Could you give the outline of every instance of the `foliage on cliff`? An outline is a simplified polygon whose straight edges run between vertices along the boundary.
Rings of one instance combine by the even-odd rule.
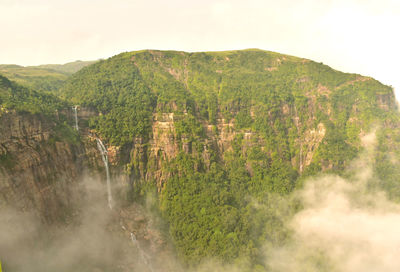
[[[72,76],[60,94],[75,104],[94,108],[102,114],[91,120],[91,126],[95,128],[104,137],[111,143],[115,145],[122,145],[131,141],[134,136],[143,136],[148,134],[152,117],[151,115],[154,105],[154,96],[148,87],[141,79],[136,67],[126,62],[112,62],[100,61],[99,63],[83,69],[81,72]]]
[[[67,104],[55,96],[50,94],[45,93],[28,88],[11,81],[7,78],[1,75],[0,76],[0,108],[1,106],[0,117],[1,115],[1,111],[11,110],[15,110],[19,112],[27,112],[35,114],[39,113],[41,114],[54,115],[57,109],[65,108]]]
[[[262,264],[261,246],[268,244],[284,244],[290,233],[284,221],[301,207],[289,195],[301,185],[304,178],[322,172],[342,173],[363,148],[360,138],[375,126],[381,126],[387,137],[380,135],[375,166],[376,176],[386,181],[379,185],[386,190],[393,199],[400,198],[400,187],[395,183],[400,174],[389,157],[383,153],[387,148],[400,146],[398,123],[400,119],[394,100],[393,90],[373,79],[355,74],[342,73],[322,64],[308,60],[259,50],[194,53],[166,51],[141,51],[121,54],[84,68],[70,78],[60,94],[66,99],[80,105],[93,108],[102,114],[91,119],[90,125],[112,145],[131,146],[135,138],[142,139],[145,146],[150,144],[155,119],[164,114],[173,114],[173,128],[170,137],[176,143],[178,155],[170,160],[160,159],[164,180],[145,180],[159,185],[160,195],[160,208],[169,225],[169,229],[179,253],[188,264],[198,263],[208,257],[218,257],[227,262],[247,263],[254,268]],[[126,162],[132,172],[145,172],[141,176],[136,174],[135,178],[147,179],[146,172],[151,174],[157,162],[151,162],[151,149],[139,162],[132,156]],[[224,141],[229,141],[228,146],[224,146]],[[400,158],[399,152],[392,155]]]

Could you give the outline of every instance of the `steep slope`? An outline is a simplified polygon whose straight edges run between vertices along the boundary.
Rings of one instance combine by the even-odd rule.
[[[240,263],[251,263],[253,267],[260,265],[260,248],[266,243],[281,244],[290,236],[281,209],[289,217],[300,207],[294,202],[285,207],[276,208],[280,200],[301,186],[305,177],[323,172],[342,173],[363,148],[360,137],[379,126],[377,159],[374,165],[377,177],[385,177],[381,185],[393,199],[400,199],[399,185],[396,181],[399,175],[394,158],[399,158],[399,118],[392,89],[371,78],[340,72],[309,60],[253,49],[240,51],[193,53],[169,51],[144,51],[124,53],[84,68],[69,79],[61,93],[65,99],[99,114],[89,119],[89,127],[105,140],[115,154],[114,173],[124,172],[130,179],[130,198],[137,199],[153,188],[159,192],[159,205],[179,254],[190,265],[209,257],[218,257],[225,261],[235,260]],[[254,208],[254,200],[264,204],[264,210]]]
[[[57,112],[66,107],[65,103],[53,96],[30,90],[11,82],[7,78],[0,76],[0,199],[3,205],[10,204],[22,210],[29,210],[37,212],[42,216],[43,220],[50,221],[64,220],[67,215],[66,209],[70,211],[71,201],[71,190],[74,190],[74,183],[82,171],[83,147],[76,133],[65,123],[67,116]]]
[[[105,176],[104,167],[100,153],[97,149],[95,136],[81,126],[80,135],[74,128],[74,112],[68,104],[52,95],[26,88],[0,75],[0,255],[4,270],[10,271],[74,271],[92,271],[96,268],[100,271],[146,271],[147,267],[143,260],[145,249],[158,257],[151,257],[152,267],[163,267],[163,271],[177,271],[175,266],[164,263],[163,259],[169,258],[172,251],[146,208],[138,204],[123,203],[124,198],[118,192],[118,179],[113,179],[115,195],[120,197],[114,202],[119,205],[110,211],[106,203],[106,191],[101,178]],[[84,125],[93,112],[79,108],[79,122]],[[136,242],[132,240],[132,235],[137,238]]]
[[[49,256],[37,270],[78,271],[143,271],[162,268],[166,271],[176,271],[177,267],[165,265],[173,251],[168,246],[167,231],[181,261],[190,267],[211,259],[228,264],[234,263],[242,271],[270,271],[269,262],[273,255],[266,249],[283,247],[294,240],[290,219],[304,208],[296,195],[307,177],[324,173],[335,173],[347,177],[354,175],[352,160],[370,148],[361,137],[376,130],[377,144],[373,150],[372,179],[367,182],[369,190],[383,189],[392,200],[400,200],[400,143],[399,116],[392,89],[371,78],[336,71],[325,65],[308,60],[261,50],[252,49],[240,51],[194,53],[149,50],[121,54],[86,67],[70,77],[59,94],[66,100],[21,86],[0,75],[0,212],[10,205],[20,211],[34,211],[47,227],[57,225],[70,230],[57,239],[59,232],[49,232],[44,251],[30,257],[33,247],[28,246],[20,262],[20,254],[10,254],[10,247],[19,253],[16,241],[20,241],[26,231],[6,245],[0,244],[0,253],[14,259],[7,264],[17,268],[22,263],[29,266],[30,258]],[[104,164],[95,143],[100,137],[108,149],[113,197],[116,203],[113,211],[108,211],[105,188],[100,181],[105,181]],[[319,271],[330,271],[323,253],[314,252],[308,262],[314,267],[324,266]],[[75,118],[71,105],[76,105],[79,132],[74,130]],[[56,263],[46,261],[56,256],[67,256]],[[28,239],[33,245],[42,240],[34,235]],[[67,242],[71,239],[75,247],[72,251]],[[100,251],[108,252],[106,257]],[[151,216],[160,214],[162,218]]]

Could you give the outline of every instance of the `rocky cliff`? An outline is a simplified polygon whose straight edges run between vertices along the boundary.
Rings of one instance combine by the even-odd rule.
[[[169,177],[162,169],[161,162],[170,161],[181,152],[201,158],[202,164],[209,165],[211,157],[223,162],[226,151],[232,151],[232,142],[240,138],[253,143],[242,146],[261,148],[268,158],[276,153],[287,160],[300,175],[311,165],[312,172],[324,169],[341,170],[346,163],[345,156],[337,161],[327,157],[323,148],[319,148],[335,131],[341,133],[341,147],[337,153],[344,152],[347,145],[356,152],[359,148],[359,135],[368,130],[378,115],[382,116],[395,110],[394,95],[391,89],[370,78],[354,74],[345,74],[309,60],[259,50],[195,53],[150,50],[122,54],[84,69],[72,77],[63,89],[63,95],[84,107],[91,107],[100,113],[100,117],[92,119],[91,127],[112,146],[124,154],[119,161],[138,178],[149,180],[155,179],[160,184]],[[247,157],[245,149],[242,154]]]
[[[78,264],[81,270],[90,269],[100,264],[108,269],[118,269],[118,271],[149,271],[146,262],[151,261],[153,267],[161,266],[168,271],[176,270],[176,265],[161,263],[162,258],[173,260],[169,246],[146,208],[138,204],[127,205],[123,200],[127,189],[126,179],[123,173],[119,174],[113,171],[113,192],[117,205],[113,211],[109,211],[106,203],[105,176],[104,165],[96,144],[96,137],[83,125],[79,134],[61,125],[59,118],[63,111],[53,116],[18,112],[11,110],[2,113],[0,117],[0,204],[1,225],[0,230],[8,232],[8,240],[1,239],[0,252],[5,269],[18,271],[27,265],[36,269],[56,269],[60,271],[68,271]],[[119,258],[105,259],[99,249],[94,249],[89,246],[97,243],[100,238],[108,241],[108,247],[119,254]],[[77,255],[73,260],[68,252],[69,243],[77,245],[76,253],[86,255],[86,260],[82,263]],[[117,152],[113,152],[113,147],[108,147],[110,164],[117,164]],[[81,108],[80,123],[84,124],[87,111]],[[53,267],[48,258],[57,260],[64,264]],[[68,126],[74,119],[66,108]],[[132,233],[140,247],[140,251],[131,240]],[[40,263],[31,263],[31,259],[41,259]],[[106,252],[109,248],[99,245],[102,251]],[[144,262],[143,257],[150,258],[146,255],[151,254],[152,258]],[[59,254],[65,255],[61,261]]]
[[[76,188],[78,179],[83,172],[86,160],[85,151],[82,144],[68,141],[60,137],[56,122],[40,114],[18,113],[13,110],[0,116],[0,156],[1,160],[0,169],[0,184],[1,200],[3,204],[10,203],[22,210],[36,211],[47,221],[66,220],[74,205],[73,192]]]

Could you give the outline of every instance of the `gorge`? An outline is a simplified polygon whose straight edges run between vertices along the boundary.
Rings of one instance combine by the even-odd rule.
[[[0,75],[0,226],[0,230],[17,229],[10,237],[0,236],[6,243],[0,244],[0,255],[4,271],[22,271],[29,266],[34,271],[134,271],[259,271],[362,271],[365,266],[350,266],[351,261],[340,263],[331,250],[331,241],[307,239],[315,226],[311,223],[320,218],[329,223],[323,208],[338,216],[346,226],[358,227],[335,206],[353,213],[359,206],[366,223],[373,210],[386,222],[386,208],[391,211],[395,223],[400,199],[400,117],[392,88],[369,77],[339,72],[325,65],[309,60],[257,49],[234,51],[190,53],[184,52],[148,50],[123,53],[85,67],[70,76],[52,93],[20,85]],[[347,234],[338,238],[340,248],[350,250],[357,245]],[[46,261],[37,264],[27,257],[35,248]],[[21,248],[19,242],[29,232],[31,239]],[[388,267],[373,258],[376,270]],[[26,263],[17,257],[18,252],[25,252]],[[400,265],[394,260],[389,268],[395,271]],[[290,260],[290,264],[276,263],[279,258]],[[325,233],[330,233],[332,226],[327,223]],[[378,245],[386,249],[384,242]]]

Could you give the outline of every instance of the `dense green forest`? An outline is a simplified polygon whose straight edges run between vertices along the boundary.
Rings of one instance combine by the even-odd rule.
[[[149,50],[123,53],[106,60],[95,62],[76,62],[63,65],[46,65],[35,67],[0,65],[0,118],[10,112],[42,116],[54,123],[55,132],[51,139],[57,141],[82,142],[88,128],[108,145],[118,147],[117,161],[112,167],[113,175],[125,174],[128,178],[126,200],[144,204],[149,195],[156,197],[155,210],[163,218],[162,230],[169,234],[181,261],[188,267],[194,267],[209,259],[226,264],[234,264],[242,271],[274,271],[269,265],[269,249],[285,247],[293,242],[295,229],[288,222],[305,207],[297,195],[310,177],[333,174],[350,179],[358,174],[353,167],[354,160],[366,152],[373,153],[371,166],[373,173],[365,183],[370,192],[383,190],[390,200],[400,202],[400,136],[400,118],[392,89],[371,78],[337,71],[323,64],[304,59],[255,49],[237,51],[194,53]],[[80,122],[82,129],[79,133],[73,130],[71,117],[63,115],[73,104],[91,111],[88,122]],[[307,260],[316,271],[331,271],[323,253],[315,253]],[[377,142],[372,152],[361,138],[375,130]],[[9,162],[2,156],[0,163]]]
[[[71,143],[78,143],[80,140],[77,134],[70,125],[68,117],[62,112],[70,107],[68,103],[53,95],[46,92],[38,91],[32,89],[18,84],[1,75],[0,76],[0,119],[5,114],[12,112],[15,112],[21,115],[36,115],[44,122],[50,122],[54,128],[51,135],[51,140],[54,144],[55,141],[63,141]],[[5,158],[0,156],[0,163],[2,163],[1,159]]]
[[[400,200],[400,187],[397,181],[400,173],[393,160],[393,156],[399,158],[399,118],[392,89],[371,78],[339,72],[321,63],[266,51],[252,49],[239,51],[196,53],[148,50],[121,54],[86,67],[70,77],[60,92],[60,96],[71,103],[96,110],[100,115],[91,118],[89,125],[109,144],[131,150],[135,139],[141,139],[146,155],[139,157],[132,152],[122,164],[134,183],[131,199],[139,199],[147,191],[158,190],[159,207],[180,257],[190,266],[212,257],[227,263],[233,262],[250,271],[265,271],[265,245],[282,246],[290,240],[291,230],[286,223],[290,217],[302,208],[292,193],[302,187],[305,178],[322,172],[349,175],[348,166],[364,149],[360,137],[377,127],[378,143],[373,166],[375,178],[385,181],[370,185],[385,189],[391,199]],[[171,159],[161,159],[150,150],[156,131],[155,122],[165,114],[173,114],[173,128],[169,136],[177,147],[176,156]],[[149,175],[159,168],[159,160],[165,181]],[[228,141],[227,147],[221,148],[221,142]]]
[[[53,95],[22,86],[16,83],[11,81],[7,78],[1,75],[0,76],[0,103],[1,109],[0,113],[9,110],[15,110],[19,112],[28,112],[34,114],[45,114],[50,116],[54,115],[57,110],[66,108],[68,104],[60,99]]]

